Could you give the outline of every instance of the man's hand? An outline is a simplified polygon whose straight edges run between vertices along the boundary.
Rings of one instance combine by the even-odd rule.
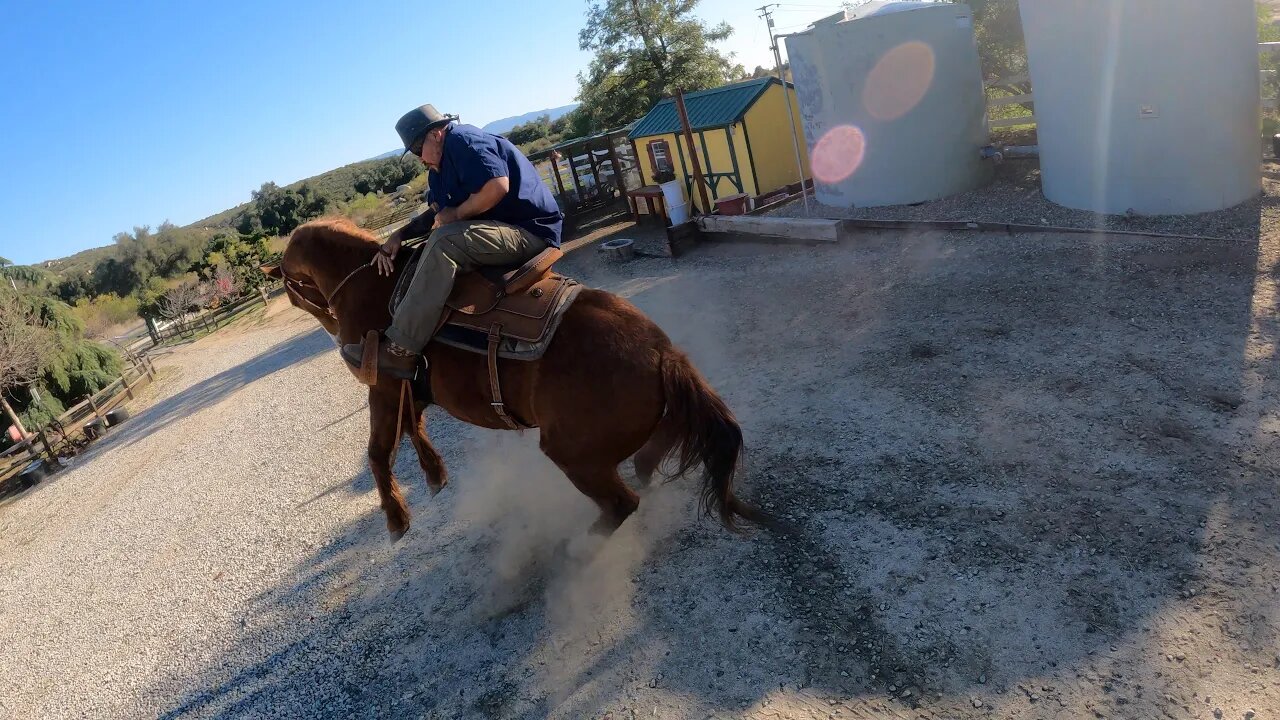
[[[437,212],[432,228],[433,230],[442,226],[455,222],[459,220],[459,213],[457,207],[446,207]]]
[[[398,234],[393,234],[383,245],[374,257],[373,264],[380,275],[389,276],[393,274],[395,269],[393,261],[401,246],[402,241]]]

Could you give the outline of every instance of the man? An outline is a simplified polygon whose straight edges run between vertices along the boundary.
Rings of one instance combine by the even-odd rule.
[[[412,279],[378,349],[378,372],[398,378],[412,378],[420,356],[436,328],[457,275],[485,265],[503,266],[524,263],[547,248],[560,246],[563,215],[531,162],[506,139],[458,122],[428,104],[406,113],[395,125],[406,151],[417,155],[429,169],[427,201],[430,209],[390,236],[373,262],[380,274],[393,274],[393,262],[404,240],[429,235]],[[363,342],[343,346],[343,359],[359,368],[363,354]]]

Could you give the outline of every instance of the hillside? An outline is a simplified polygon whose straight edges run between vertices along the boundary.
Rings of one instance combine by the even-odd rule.
[[[505,133],[517,126],[534,120],[543,115],[548,115],[553,121],[571,112],[578,107],[578,102],[560,107],[540,110],[526,113],[522,115],[505,118],[488,123],[480,129],[497,134]]]

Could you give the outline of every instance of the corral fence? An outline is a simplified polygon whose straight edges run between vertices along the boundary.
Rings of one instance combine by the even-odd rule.
[[[148,334],[129,341],[121,346],[129,355],[140,354],[151,348],[176,338],[192,338],[203,332],[211,332],[220,328],[249,310],[260,305],[265,306],[271,297],[279,294],[283,289],[283,283],[275,282],[261,287],[255,292],[232,302],[202,311],[181,316],[163,324],[151,322],[147,325]]]
[[[89,396],[0,456],[0,484],[28,470],[33,464],[43,461],[47,466],[55,469],[60,466],[58,457],[76,453],[85,443],[102,435],[108,428],[127,419],[127,410],[124,406],[157,377],[153,362],[145,356],[135,356],[136,361],[126,367],[119,378],[99,391]]]

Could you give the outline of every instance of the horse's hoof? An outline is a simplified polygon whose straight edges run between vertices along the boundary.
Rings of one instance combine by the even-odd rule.
[[[446,484],[443,483],[437,486],[429,485],[429,492],[431,497],[435,497],[437,495],[445,488]]]
[[[390,530],[390,539],[392,544],[398,543],[404,536],[408,530],[408,526],[403,529],[399,530]]]

